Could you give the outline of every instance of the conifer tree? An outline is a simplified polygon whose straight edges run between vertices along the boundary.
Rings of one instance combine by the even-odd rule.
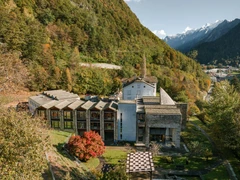
[[[207,113],[211,119],[211,126],[212,134],[215,139],[221,146],[235,151],[239,153],[240,147],[240,110],[239,112],[240,106],[240,100],[239,93],[235,91],[234,87],[230,85],[228,81],[222,81],[224,82],[216,83],[216,84],[213,90],[212,96],[207,107]]]

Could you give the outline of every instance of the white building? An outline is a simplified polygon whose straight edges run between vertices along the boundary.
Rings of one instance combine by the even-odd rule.
[[[118,104],[117,118],[118,126],[117,133],[118,131],[118,141],[131,141],[135,142],[149,146],[151,141],[155,141],[159,143],[167,145],[168,144],[173,145],[178,148],[180,147],[180,135],[181,129],[184,129],[186,123],[187,115],[187,103],[178,103],[174,102],[170,96],[160,87],[160,96],[156,98],[157,79],[153,77],[149,78],[140,78],[134,77],[124,82],[123,87],[123,98]]]
[[[117,114],[118,122],[118,140],[121,141],[136,141],[136,101],[134,100],[123,100],[118,103],[118,110]]]
[[[122,99],[125,100],[132,100],[141,98],[144,96],[156,96],[157,80],[157,78],[155,77],[149,76],[147,77],[142,78],[138,77],[135,77],[128,79],[127,80],[123,82],[123,92]]]

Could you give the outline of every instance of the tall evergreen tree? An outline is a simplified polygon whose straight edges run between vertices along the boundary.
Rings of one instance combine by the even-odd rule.
[[[216,84],[213,91],[211,100],[209,102],[207,108],[207,112],[208,114],[211,119],[211,126],[212,134],[215,139],[221,146],[229,149],[233,150],[239,154],[240,146],[240,110],[239,112],[240,106],[240,100],[239,93],[235,90],[233,86],[230,85],[228,81],[222,81],[224,82],[216,83]]]

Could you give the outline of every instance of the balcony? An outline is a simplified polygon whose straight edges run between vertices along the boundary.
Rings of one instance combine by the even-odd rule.
[[[104,130],[114,130],[114,124],[112,123],[105,123],[104,126]]]
[[[138,126],[141,127],[145,127],[145,121],[139,120],[138,121]]]

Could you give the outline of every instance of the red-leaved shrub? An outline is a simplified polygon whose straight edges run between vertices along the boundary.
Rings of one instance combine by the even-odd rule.
[[[74,155],[80,159],[80,160],[85,161],[89,160],[90,158],[99,156],[103,154],[105,150],[104,142],[102,140],[101,136],[97,133],[94,131],[87,131],[89,132],[85,132],[82,137],[78,135],[75,135],[71,136],[68,142],[67,147],[70,153]]]

